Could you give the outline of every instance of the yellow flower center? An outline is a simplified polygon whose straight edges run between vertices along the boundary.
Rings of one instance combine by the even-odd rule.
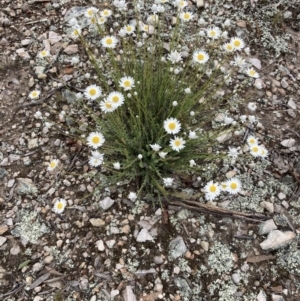
[[[131,82],[129,80],[125,80],[127,81],[124,81],[124,86],[126,87],[130,87],[131,86]]]
[[[47,53],[44,49],[42,52],[41,50],[41,55],[44,56],[48,55],[47,54]]]
[[[198,54],[197,57],[198,60],[200,61],[204,60],[205,56],[202,54]]]
[[[252,149],[253,152],[258,152],[259,148],[258,150],[258,147],[254,146]]]
[[[149,26],[148,25],[144,25],[144,31],[148,31],[149,30]]]
[[[63,209],[63,205],[60,201],[57,205],[57,209]]]
[[[249,75],[254,76],[256,73],[256,71],[252,69],[249,71]]]
[[[235,39],[234,44],[235,47],[239,47],[241,44],[242,43],[238,40],[236,40]]]
[[[107,102],[106,101],[105,106],[107,109],[111,109],[112,107],[111,103]]]
[[[132,31],[132,27],[131,26],[127,26],[126,29],[128,32]]]
[[[90,20],[92,24],[96,24],[96,18],[94,17],[90,19]]]
[[[233,49],[232,45],[228,44],[227,47],[227,48],[229,51],[233,50]]]
[[[96,136],[95,136],[91,139],[93,144],[98,144],[100,141],[100,137]]]
[[[105,16],[109,15],[109,11],[108,10],[104,10],[103,13]]]
[[[179,147],[181,145],[181,141],[179,140],[175,140],[175,143],[174,143],[176,147]]]
[[[79,36],[79,32],[76,28],[73,32],[73,34],[77,36],[78,34]]]
[[[31,95],[33,96],[31,97],[35,97],[39,94],[35,91],[33,91]]]
[[[117,103],[119,101],[119,97],[118,96],[114,96],[112,99],[113,102]]]
[[[235,190],[236,188],[237,190],[237,184],[235,183],[231,183],[230,185],[231,189]]]
[[[216,32],[212,30],[211,32],[210,30],[210,34],[213,38],[216,34]]]
[[[88,15],[91,16],[93,15],[93,12],[90,8],[87,12]]]
[[[184,1],[180,1],[179,5],[182,7],[183,5],[184,7],[185,2]]]
[[[170,124],[169,122],[169,129],[174,130],[176,127],[176,123],[175,122],[171,122]]]
[[[113,42],[114,41],[110,38],[107,38],[106,40],[106,44],[111,45]]]
[[[184,17],[184,19],[188,20],[190,18],[190,14],[186,13],[185,13],[183,17]]]
[[[254,144],[255,142],[255,140],[253,138],[249,140],[250,145],[251,144]]]
[[[93,88],[89,90],[89,94],[92,96],[95,96],[97,91],[95,91],[97,90]]]
[[[56,167],[56,163],[57,162],[53,161],[49,164],[50,168],[52,168],[52,169]]]
[[[213,193],[217,191],[217,187],[214,185],[213,185],[209,187],[209,191]]]

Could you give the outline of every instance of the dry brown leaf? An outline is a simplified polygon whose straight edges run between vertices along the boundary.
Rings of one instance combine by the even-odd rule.
[[[239,20],[236,22],[237,26],[244,28],[246,28],[246,22],[242,20]]]
[[[7,231],[8,230],[8,226],[6,225],[0,225],[0,235],[1,235]]]
[[[275,259],[276,257],[277,256],[269,255],[259,255],[257,256],[251,256],[246,259],[247,262],[250,263],[256,263],[267,260]]]

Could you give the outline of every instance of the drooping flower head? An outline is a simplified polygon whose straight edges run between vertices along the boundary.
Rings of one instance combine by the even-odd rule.
[[[92,155],[89,159],[89,164],[94,167],[97,167],[103,163],[104,155],[97,151],[92,151]]]
[[[163,178],[163,185],[166,187],[171,187],[173,183],[174,179],[169,177],[165,178]]]
[[[171,61],[172,63],[172,64],[181,62],[182,60],[182,58],[181,53],[175,50],[176,51],[172,51],[168,54],[167,59]]]

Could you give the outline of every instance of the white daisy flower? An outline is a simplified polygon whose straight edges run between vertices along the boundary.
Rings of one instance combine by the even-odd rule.
[[[206,63],[209,59],[209,55],[203,50],[196,50],[193,54],[193,62],[202,64]]]
[[[246,67],[247,64],[244,58],[238,55],[239,56],[235,56],[234,59],[231,64],[238,67],[242,69]]]
[[[256,145],[258,145],[258,139],[253,136],[248,136],[247,140],[246,140],[249,146]]]
[[[242,187],[241,181],[240,180],[236,178],[233,178],[231,179],[226,182],[227,186],[226,191],[227,191],[231,194],[236,194],[240,192]]]
[[[170,145],[173,150],[178,152],[185,147],[185,143],[187,143],[182,139],[184,138],[178,137],[175,136],[173,140],[172,138],[170,141]]]
[[[52,171],[55,169],[56,169],[60,162],[58,159],[53,159],[48,165],[48,166],[47,170],[51,172]]]
[[[213,26],[215,27],[208,27],[210,28],[206,29],[206,33],[208,37],[212,39],[216,39],[220,37],[221,33],[221,31],[219,27]]]
[[[166,187],[171,187],[173,184],[174,179],[169,177],[167,178],[163,178],[163,185]]]
[[[111,16],[112,16],[112,11],[108,9],[106,9],[100,12],[100,14],[101,16],[107,18]]]
[[[224,27],[229,27],[231,24],[231,20],[230,19],[226,19],[223,24]]]
[[[260,145],[259,148],[260,157],[265,158],[268,156],[268,150],[264,147],[266,146]]]
[[[245,44],[243,40],[241,38],[237,37],[233,37],[230,41],[230,42],[233,46],[235,50],[242,50],[240,49],[244,48]]]
[[[155,0],[156,5],[157,4],[170,2],[168,1],[170,0]]]
[[[195,161],[195,160],[192,159],[189,161],[190,167],[196,166],[197,165]]]
[[[179,18],[185,22],[190,21],[194,16],[192,13],[188,12],[182,12],[181,14],[180,12]]]
[[[181,10],[184,8],[188,5],[187,1],[183,0],[175,0],[174,3],[173,3],[175,7],[179,7],[177,8]]]
[[[239,118],[242,123],[245,123],[247,119],[247,116],[245,115],[241,115]]]
[[[57,200],[56,200],[53,207],[53,211],[58,214],[61,214],[64,210],[67,204],[66,200],[61,198]]]
[[[152,149],[153,150],[157,152],[158,151],[162,148],[161,147],[160,145],[155,143],[156,144],[150,144],[150,146]]]
[[[257,109],[257,105],[255,103],[251,102],[249,102],[247,106],[249,110],[254,111]]]
[[[217,183],[213,183],[213,181],[209,181],[204,187],[205,195],[206,200],[211,200],[215,199],[219,195],[221,191],[220,187]]]
[[[238,148],[230,147],[229,148],[228,155],[233,158],[237,158],[239,154],[239,152]]]
[[[95,7],[90,7],[88,8],[87,8],[84,14],[87,18],[91,18],[95,16],[95,15],[99,10]]]
[[[187,94],[190,94],[191,93],[191,89],[189,88],[187,88],[183,91]]]
[[[247,68],[245,71],[248,76],[254,78],[259,78],[259,74],[253,69],[255,68],[249,67],[251,68]]]
[[[34,99],[35,99],[39,98],[40,94],[40,91],[39,90],[35,90],[31,92],[30,91],[29,98],[33,100]]]
[[[130,192],[128,196],[128,200],[129,199],[133,202],[135,202],[137,198],[137,194],[134,192]]]
[[[172,107],[173,105],[174,107],[178,105],[178,102],[177,101],[173,101],[172,103]]]
[[[172,52],[168,54],[167,59],[171,61],[172,63],[172,64],[181,62],[182,60],[182,58],[181,53],[175,50],[176,51],[170,51]]]
[[[91,132],[87,138],[87,144],[95,149],[96,149],[101,146],[102,146],[105,141],[104,135],[98,132],[92,132],[92,134]]]
[[[159,152],[159,155],[161,158],[165,158],[168,153],[166,152]]]
[[[110,93],[109,94],[106,99],[107,102],[109,102],[116,108],[120,106],[124,103],[124,96],[119,92],[115,91]]]
[[[173,117],[166,119],[164,122],[164,127],[165,131],[169,134],[176,134],[180,131],[181,127],[181,125],[179,121],[175,118],[171,118]]]
[[[165,7],[162,5],[158,5],[157,8],[157,12],[160,13],[164,13],[165,11]]]
[[[118,39],[113,36],[105,36],[105,37],[101,39],[101,44],[104,46],[102,47],[109,48],[115,48],[118,42]]]
[[[159,19],[158,15],[154,14],[152,15],[151,15],[147,18],[147,22],[151,24],[155,24],[158,23]]]
[[[129,35],[135,32],[135,26],[131,25],[126,25],[122,28],[125,32],[125,33]]]
[[[135,86],[135,82],[133,78],[129,76],[125,76],[120,79],[119,84],[125,91],[130,90]]]
[[[197,139],[198,137],[195,131],[190,131],[189,134],[189,139]]]
[[[43,50],[39,52],[38,55],[39,58],[43,58],[49,56],[50,54],[48,50]]]
[[[99,86],[95,85],[91,85],[87,87],[84,92],[85,97],[89,99],[94,100],[101,96],[102,92],[101,88]]]
[[[121,168],[121,164],[118,162],[117,162],[113,163],[113,165],[114,169],[119,170]]]
[[[81,27],[79,25],[75,25],[72,29],[71,33],[71,37],[74,39],[80,38],[78,37],[80,36],[82,31],[81,32]]]
[[[100,16],[102,17],[97,17],[97,21],[99,25],[101,25],[107,22],[107,18],[105,17]]]
[[[92,157],[99,159],[103,161],[104,157],[104,154],[103,154],[98,151],[92,151]]]
[[[251,155],[255,157],[259,157],[261,153],[261,150],[259,145],[255,144],[256,145],[251,145],[250,147],[250,151]]]
[[[103,100],[105,101],[101,101],[100,104],[100,109],[105,113],[107,113],[115,111],[117,107],[113,105],[113,103],[107,100]]]
[[[96,167],[100,166],[103,162],[103,158],[101,159],[97,157],[92,156],[92,157],[89,158],[89,165],[93,166],[91,167]]]
[[[222,48],[227,52],[233,52],[234,50],[234,46],[230,43],[227,43],[223,44]]]

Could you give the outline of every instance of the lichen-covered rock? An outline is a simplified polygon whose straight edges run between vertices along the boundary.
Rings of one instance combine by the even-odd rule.
[[[263,250],[275,250],[280,248],[288,244],[294,240],[296,236],[294,232],[290,231],[283,232],[279,230],[272,230],[269,234],[266,240],[261,243],[260,245]]]

